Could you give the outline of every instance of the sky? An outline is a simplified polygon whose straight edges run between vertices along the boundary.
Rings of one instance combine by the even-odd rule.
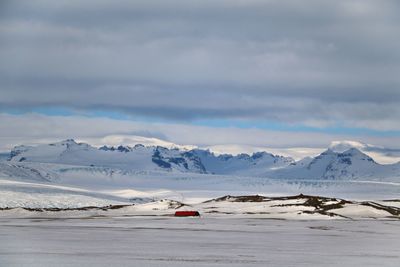
[[[267,149],[299,157],[319,153],[333,141],[353,140],[396,151],[400,149],[400,48],[400,1],[359,0],[335,1],[312,0],[302,1],[259,0],[125,1],[52,1],[48,0],[18,1],[2,0],[0,4],[0,152],[19,144],[48,142],[66,138],[90,141],[95,144],[112,140],[123,141],[135,136],[160,139],[179,144],[207,147],[236,153]]]

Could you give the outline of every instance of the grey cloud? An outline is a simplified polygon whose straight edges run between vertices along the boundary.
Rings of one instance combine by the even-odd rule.
[[[385,121],[386,129],[400,129],[400,76],[400,56],[398,26],[400,22],[400,4],[396,1],[149,1],[33,1],[25,2],[3,1],[0,7],[0,104],[3,109],[12,108],[30,109],[46,106],[61,106],[84,110],[98,109],[124,112],[128,114],[182,120],[217,118],[256,120],[272,120],[304,123],[358,125],[373,129],[376,122]]]

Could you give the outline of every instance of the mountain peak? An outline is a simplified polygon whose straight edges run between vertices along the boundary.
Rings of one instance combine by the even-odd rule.
[[[330,148],[329,148],[324,151],[318,156],[317,157],[329,155],[335,155],[339,153],[335,151]]]
[[[356,148],[351,148],[339,154],[339,157],[343,158],[344,157],[352,158],[356,158],[360,160],[366,160],[375,163],[375,161],[370,157],[369,156],[358,149]]]
[[[52,146],[57,145],[55,146],[59,145],[63,146],[68,145],[66,146],[72,145],[76,145],[78,144],[75,140],[71,138],[72,139],[67,139],[57,142],[50,144],[48,145]]]
[[[343,141],[334,141],[330,143],[329,149],[331,149],[331,150],[339,153],[343,152],[352,148],[357,148],[355,149],[361,150],[369,145],[366,144],[358,141],[345,140],[341,140]]]
[[[353,147],[348,149],[341,153],[344,154],[359,155],[361,155],[359,154],[366,155],[357,148]]]
[[[316,157],[314,158],[316,159],[320,159],[328,157],[331,158],[335,159],[336,157],[341,158],[345,157],[360,158],[370,159],[370,161],[373,161],[373,159],[371,158],[366,154],[357,148],[353,147],[352,147],[340,152],[333,150],[335,149],[329,148]]]

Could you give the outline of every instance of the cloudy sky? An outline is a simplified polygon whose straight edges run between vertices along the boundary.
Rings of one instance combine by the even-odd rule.
[[[112,136],[142,136],[162,139],[171,142],[232,150],[251,150],[263,148],[291,151],[295,154],[315,153],[336,140],[354,140],[394,149],[400,149],[400,2],[375,0],[317,1],[221,0],[161,1],[9,1],[0,1],[0,151],[22,143],[46,142],[70,137],[98,143]]]

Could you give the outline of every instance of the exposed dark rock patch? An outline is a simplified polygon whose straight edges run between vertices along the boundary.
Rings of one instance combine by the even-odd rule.
[[[381,200],[384,202],[400,202],[400,199],[390,199],[388,200]]]
[[[36,208],[20,207],[21,209],[34,212],[42,212],[49,211],[53,212],[64,211],[81,211],[100,210],[105,211],[110,210],[114,210],[119,209],[130,206],[134,206],[133,204],[131,205],[112,205],[100,207],[93,206],[89,206],[76,208]],[[11,210],[19,208],[17,207],[8,207],[4,208],[0,208],[0,210]]]
[[[298,203],[280,204],[270,206],[272,207],[288,207],[292,206],[305,207],[313,207],[315,210],[305,210],[300,213],[309,214],[319,214],[331,217],[339,217],[348,219],[352,219],[350,217],[344,216],[331,211],[332,210],[336,210],[344,208],[346,204],[357,204],[374,208],[374,209],[383,210],[393,215],[387,217],[400,219],[400,208],[389,206],[382,205],[375,202],[358,202],[350,201],[342,199],[326,197],[307,195],[299,194],[299,195],[280,197],[267,197],[258,195],[240,196],[231,196],[229,195],[204,202],[205,203],[220,202],[224,201],[235,202],[265,202],[274,201],[297,200],[306,200],[302,203]],[[259,214],[261,213],[245,212],[245,214]],[[214,210],[211,212],[215,212]]]
[[[191,206],[186,204],[185,204],[181,202],[173,200],[160,200],[160,202],[168,201],[169,202],[168,204],[168,208],[171,209],[177,209],[181,207],[187,206]]]
[[[319,214],[331,217],[339,217],[347,219],[353,219],[351,218],[346,216],[340,215],[335,213],[322,210],[314,210],[312,211],[308,210],[304,210],[306,211],[302,211],[302,213],[307,214]]]
[[[391,206],[387,206],[379,204],[375,202],[362,202],[359,204],[366,206],[372,207],[379,210],[383,210],[395,216],[400,216],[400,208],[395,207]]]
[[[206,201],[203,203],[218,202],[224,201],[237,202],[265,202],[269,200],[269,198],[263,196],[257,195],[239,196],[232,196],[228,195],[222,197]]]

